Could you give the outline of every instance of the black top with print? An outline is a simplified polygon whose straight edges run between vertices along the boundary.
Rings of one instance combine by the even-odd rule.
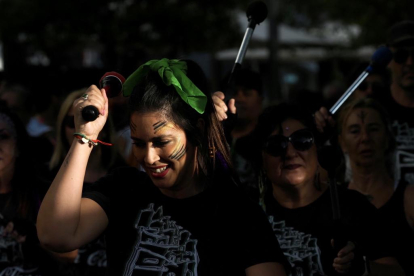
[[[273,234],[265,214],[258,205],[245,197],[230,181],[217,179],[212,182],[211,186],[195,196],[183,199],[176,199],[165,196],[153,184],[147,174],[134,168],[124,168],[118,170],[97,182],[91,190],[85,192],[84,196],[97,202],[105,211],[109,220],[109,225],[106,231],[109,275],[245,275],[245,269],[253,265],[265,262],[277,262],[284,263],[285,259]],[[222,174],[220,178],[227,179]]]
[[[281,206],[269,191],[265,198],[266,209],[274,232],[285,255],[288,259],[292,267],[292,275],[316,276],[321,275],[335,275],[333,267],[333,260],[336,255],[331,245],[331,240],[337,227],[333,219],[332,204],[330,191],[328,188],[319,198],[307,206],[291,209]],[[362,257],[364,255],[373,260],[389,255],[389,251],[384,250],[378,211],[364,196],[357,192],[338,187],[338,197],[341,215],[340,225],[340,232],[345,240],[353,241],[357,245],[356,256],[353,262],[353,272],[349,275],[363,275],[365,267]]]

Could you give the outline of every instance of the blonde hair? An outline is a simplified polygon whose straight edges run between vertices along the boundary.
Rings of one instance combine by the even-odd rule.
[[[69,141],[66,141],[66,136],[64,132],[64,122],[67,114],[71,108],[75,100],[87,91],[87,88],[83,88],[78,90],[71,92],[65,99],[62,103],[56,122],[56,144],[55,149],[51,158],[49,165],[49,169],[52,170],[59,166],[60,166],[68,152],[70,146]],[[113,143],[115,139],[114,129],[112,120],[109,115],[107,122],[102,130],[100,134],[100,139],[109,142]],[[115,145],[111,147],[105,147],[107,154],[103,153],[103,155],[108,155],[109,158],[110,159],[103,163],[107,169],[115,163],[117,155],[117,149]]]

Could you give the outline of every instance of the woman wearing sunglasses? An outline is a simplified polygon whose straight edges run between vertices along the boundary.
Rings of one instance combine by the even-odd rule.
[[[286,275],[282,264],[285,260],[265,215],[258,205],[250,201],[237,190],[223,130],[217,117],[211,97],[207,96],[207,81],[201,68],[192,61],[162,59],[149,61],[138,68],[126,81],[123,88],[124,95],[129,97],[131,138],[133,142],[133,154],[145,172],[131,167],[119,169],[99,180],[81,196],[85,169],[91,152],[99,147],[96,140],[108,116],[108,101],[105,91],[92,86],[74,104],[76,140],[72,142],[69,152],[43,202],[39,212],[37,228],[41,242],[49,248],[60,251],[72,250],[94,239],[105,231],[106,237],[109,275],[215,275],[232,275],[263,276]],[[81,108],[94,104],[100,111],[100,115],[94,122],[85,122],[81,116]]]
[[[390,261],[379,245],[381,240],[375,219],[376,211],[363,196],[356,192],[343,189],[339,189],[339,199],[341,214],[341,225],[344,233],[343,240],[348,241],[339,252],[334,252],[332,238],[335,230],[330,193],[328,184],[320,181],[320,175],[322,171],[318,163],[318,153],[312,116],[295,106],[282,104],[278,106],[268,107],[260,117],[256,132],[262,146],[262,163],[260,167],[260,182],[262,198],[261,202],[269,217],[282,249],[292,265],[293,275],[332,275],[336,273],[349,273],[349,275],[363,275],[365,268],[361,255],[366,255],[369,259],[384,262]]]
[[[99,238],[75,251],[68,254],[55,255],[60,261],[57,266],[55,275],[72,275],[76,276],[89,275],[94,276],[106,274],[106,257],[104,236],[100,236]],[[49,164],[49,176],[51,182],[56,175],[75,138],[73,134],[75,131],[75,123],[73,102],[88,90],[85,88],[69,93],[62,103],[56,123],[57,134],[56,141],[56,146]],[[93,183],[113,169],[120,166],[125,166],[125,162],[117,150],[116,146],[103,146],[97,148],[92,152],[85,170],[84,187],[88,187]],[[113,142],[115,139],[112,120],[108,119],[105,125],[99,135],[100,140]]]

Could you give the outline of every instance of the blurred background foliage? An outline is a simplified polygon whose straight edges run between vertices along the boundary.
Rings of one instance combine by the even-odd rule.
[[[50,61],[50,66],[62,66],[75,67],[81,64],[78,59],[83,57],[75,55],[90,47],[102,52],[104,67],[127,67],[151,56],[179,56],[192,51],[213,51],[240,43],[240,36],[235,19],[232,15],[237,7],[243,7],[246,1],[228,0],[224,1],[214,0],[199,0],[195,1],[179,0],[155,0],[125,1],[91,0],[87,1],[75,0],[37,0],[33,1],[23,0],[0,0],[0,39],[4,45],[4,54],[6,62],[9,67],[20,66],[25,63],[23,59],[38,51],[44,53]]]
[[[384,43],[387,29],[395,23],[402,20],[414,19],[414,1],[406,0],[349,0],[345,1],[337,0],[314,0],[310,1],[294,0],[288,1],[281,1],[280,21],[292,26],[296,26],[309,28],[321,26],[327,22],[337,22],[346,25],[350,25],[355,24],[361,28],[361,32],[352,42],[352,46],[355,47],[366,45],[378,45]]]
[[[152,58],[169,57],[184,57],[194,52],[206,53],[213,57],[220,50],[240,47],[245,27],[237,20],[237,14],[244,13],[250,1],[243,0],[111,0],[0,0],[0,41],[3,51],[4,69],[4,78],[35,79],[34,83],[39,83],[39,78],[46,78],[50,85],[45,85],[41,81],[43,89],[65,82],[65,89],[70,90],[91,82],[91,79],[99,79],[103,71],[116,71],[128,75],[142,62]],[[327,23],[335,23],[330,32],[335,32],[335,26],[356,26],[357,32],[350,33],[350,42],[343,46],[351,50],[366,45],[379,45],[385,42],[387,29],[393,24],[401,20],[414,18],[414,1],[404,0],[315,0],[309,1],[297,0],[265,1],[271,9],[267,20],[273,26],[281,24],[309,31],[322,30]],[[272,80],[276,71],[271,69],[276,67],[277,60],[271,55],[267,60],[268,66],[257,67]],[[274,43],[265,44],[270,53],[278,51],[274,30],[269,34]],[[212,70],[225,72],[217,64],[213,64]],[[332,71],[332,66],[321,65],[327,73]]]

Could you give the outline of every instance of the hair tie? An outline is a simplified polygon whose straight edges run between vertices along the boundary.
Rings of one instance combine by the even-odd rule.
[[[167,86],[173,85],[176,91],[182,99],[200,114],[204,113],[207,102],[207,97],[187,76],[187,63],[176,59],[169,60],[169,59],[164,58],[160,60],[151,60],[141,66],[133,73],[129,76],[123,85],[123,96],[130,96],[135,86],[139,84],[150,71],[158,72],[164,84]]]

